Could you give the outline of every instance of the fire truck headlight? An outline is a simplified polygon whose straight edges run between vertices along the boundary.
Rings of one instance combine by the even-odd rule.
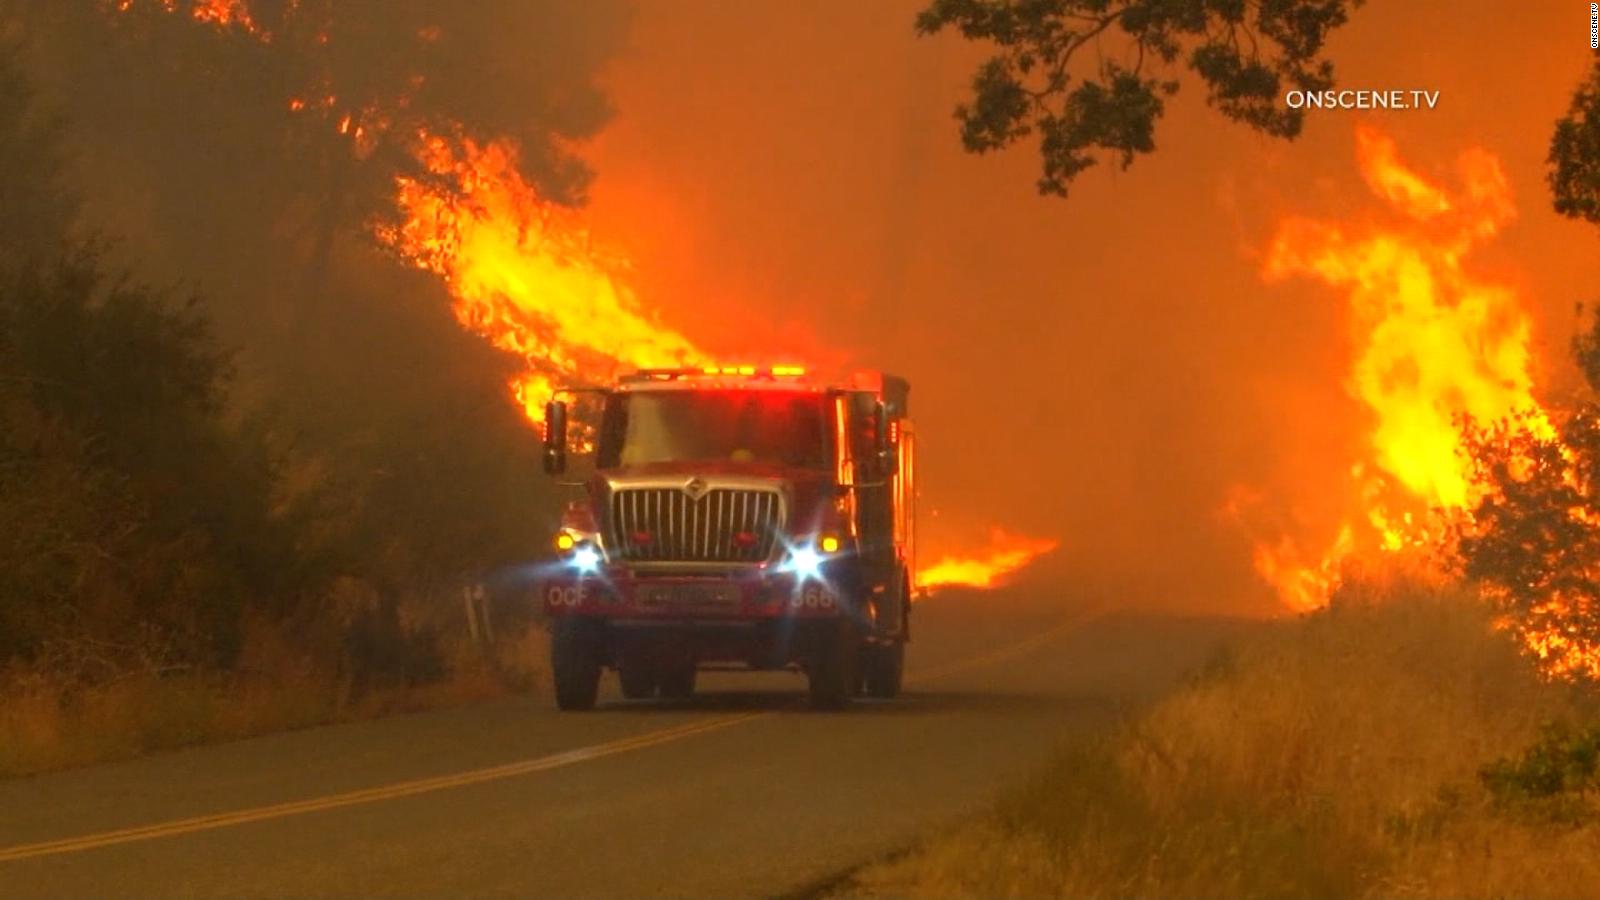
[[[584,545],[576,548],[572,553],[570,560],[571,564],[581,573],[592,573],[598,570],[600,559],[600,553],[592,546]]]
[[[798,546],[791,550],[785,562],[784,569],[795,574],[803,579],[818,579],[821,575],[821,568],[824,556],[809,546]]]

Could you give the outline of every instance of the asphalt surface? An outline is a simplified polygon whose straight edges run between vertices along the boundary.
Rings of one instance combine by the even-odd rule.
[[[1025,777],[1065,735],[1107,729],[1130,707],[1167,690],[1238,626],[1227,622],[1113,615],[1015,592],[948,595],[918,605],[903,698],[859,703],[844,713],[810,712],[799,674],[702,673],[699,695],[685,703],[622,702],[610,676],[599,711],[559,715],[545,698],[529,698],[282,734],[64,773],[0,782],[0,897],[601,896],[796,896],[983,807],[1001,786]]]

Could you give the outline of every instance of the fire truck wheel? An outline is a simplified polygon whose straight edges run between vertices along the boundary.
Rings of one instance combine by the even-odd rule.
[[[904,644],[898,640],[890,643],[874,645],[867,648],[864,668],[866,691],[871,697],[886,699],[897,696],[902,687],[904,663]]]
[[[692,659],[667,665],[660,671],[659,684],[661,697],[671,699],[682,699],[692,696],[695,688],[696,674],[696,667]]]
[[[601,671],[600,635],[594,624],[577,617],[564,617],[556,622],[552,632],[551,664],[557,708],[564,711],[580,711],[592,709],[596,702]]]
[[[858,680],[859,638],[852,623],[843,619],[838,625],[818,634],[807,669],[809,694],[812,707],[819,709],[835,710],[843,708],[854,694]]]
[[[648,699],[655,695],[658,684],[658,674],[654,667],[645,662],[624,660],[620,665],[618,671],[622,695],[627,699]]]

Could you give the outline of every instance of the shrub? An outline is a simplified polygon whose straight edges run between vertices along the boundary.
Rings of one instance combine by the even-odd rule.
[[[1479,776],[1500,810],[1531,815],[1545,821],[1575,823],[1594,818],[1595,811],[1590,800],[1600,784],[1600,723],[1579,727],[1562,722],[1547,725],[1536,742],[1516,756],[1503,757],[1483,767]]]

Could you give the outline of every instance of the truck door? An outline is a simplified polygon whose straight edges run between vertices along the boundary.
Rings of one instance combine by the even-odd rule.
[[[901,605],[896,546],[896,518],[894,480],[883,473],[874,473],[865,477],[858,477],[855,489],[855,528],[861,548],[863,587],[875,613],[875,619],[882,630],[893,633],[900,630]],[[875,460],[878,439],[875,433],[877,395],[873,392],[853,391],[846,393],[851,456],[856,460]]]

